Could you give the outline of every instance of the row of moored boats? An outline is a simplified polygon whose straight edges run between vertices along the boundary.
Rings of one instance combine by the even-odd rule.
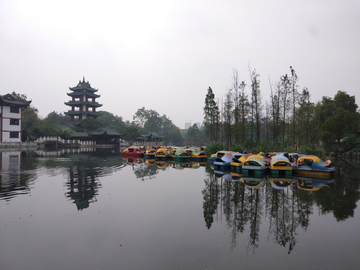
[[[294,173],[298,176],[302,176],[329,179],[334,177],[335,169],[330,160],[324,161],[320,160],[317,156],[300,154],[296,153],[276,152],[252,154],[245,151],[241,153],[229,151],[218,151],[209,158],[210,164],[212,164],[215,170],[230,171],[240,173],[244,176],[249,176],[262,177],[268,174],[273,177],[292,177]]]
[[[204,148],[192,147],[145,147],[132,146],[122,151],[122,156],[129,157],[142,157],[146,159],[169,159],[181,162],[194,161],[204,162],[209,160],[210,165],[216,170],[240,173],[244,176],[249,176],[262,177],[268,174],[273,177],[290,177],[294,174],[301,176],[330,179],[334,177],[335,169],[330,160],[323,162],[318,156],[283,152],[273,152],[252,154],[245,151],[242,153],[230,151],[219,151],[213,154],[207,159]]]
[[[153,147],[145,147],[132,146],[122,151],[122,156],[129,157],[129,156],[134,157],[143,157],[146,159],[159,159],[157,160],[166,159],[170,159],[175,160],[180,162],[195,161],[203,162],[207,161],[207,157],[205,153],[203,148],[193,147],[167,147],[163,146]]]

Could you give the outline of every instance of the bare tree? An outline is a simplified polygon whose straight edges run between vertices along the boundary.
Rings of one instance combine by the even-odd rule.
[[[225,136],[226,142],[228,145],[230,147],[232,139],[232,133],[233,113],[233,108],[234,104],[233,99],[233,94],[231,89],[229,89],[225,96],[224,109],[224,123],[223,121]]]
[[[298,77],[294,69],[290,65],[291,75],[291,106],[293,111],[292,112],[292,124],[293,128],[292,130],[293,132],[292,136],[293,140],[296,140],[297,135],[296,128],[297,124],[296,123],[296,105],[298,101],[299,97],[299,95],[297,90],[298,84],[297,86]]]
[[[260,75],[257,73],[255,69],[252,72],[249,67],[249,69],[251,82],[251,116],[252,120],[251,133],[251,137],[253,140],[253,136],[254,128],[255,128],[256,140],[257,146],[260,142],[261,128],[261,119],[263,115],[263,106],[261,101],[260,88],[260,78],[259,80]]]
[[[286,120],[287,114],[289,107],[289,103],[288,96],[290,91],[291,83],[289,78],[287,74],[282,76],[281,76],[280,80],[281,90],[281,97],[283,113],[283,131],[282,129],[283,148],[285,145],[285,140]]]

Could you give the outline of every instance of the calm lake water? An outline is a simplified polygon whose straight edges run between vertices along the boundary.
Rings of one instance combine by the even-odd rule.
[[[339,269],[360,269],[360,212],[358,207],[360,196],[360,164],[336,160],[337,167],[336,178],[331,181],[316,181],[309,179],[274,179],[267,177],[259,179],[243,179],[229,173],[215,172],[206,164],[192,163],[185,164],[139,160],[124,160],[117,151],[97,151],[76,153],[18,152],[1,152],[0,205],[0,266],[1,270],[16,269]]]

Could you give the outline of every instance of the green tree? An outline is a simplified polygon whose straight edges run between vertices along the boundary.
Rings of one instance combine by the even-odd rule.
[[[355,96],[349,96],[346,92],[338,91],[333,100],[323,97],[323,102],[325,103],[323,112],[324,112],[323,116],[325,120],[321,127],[321,139],[326,142],[329,143],[337,141],[340,150],[341,144],[341,140],[346,136],[357,133],[359,129],[359,114],[360,113],[356,112],[358,106],[355,102]]]
[[[299,97],[299,104],[300,106],[298,110],[299,119],[297,124],[298,126],[298,133],[299,138],[305,138],[306,143],[309,147],[310,143],[311,125],[311,120],[313,113],[314,115],[313,110],[314,104],[310,102],[310,94],[307,87],[304,87],[302,92]]]
[[[51,112],[44,118],[45,123],[46,122],[52,124],[58,124],[58,125],[62,124],[66,124],[66,122],[70,121],[70,117],[68,116],[63,115],[62,113],[58,113],[55,111]]]
[[[151,132],[161,133],[162,121],[162,120],[158,112],[154,110],[148,110],[147,115],[147,120],[145,124],[144,125],[144,131]]]
[[[131,125],[127,127],[126,127],[123,132],[123,136],[126,141],[131,142],[135,141],[135,139],[141,135],[136,126],[132,125]]]
[[[38,116],[38,111],[35,107],[29,106],[23,110],[22,115],[22,124],[23,134],[22,139],[25,140],[34,140],[38,139],[42,135],[39,130],[39,126],[41,125],[41,121],[39,117]]]
[[[133,119],[138,126],[142,128],[144,127],[144,125],[148,119],[148,111],[144,108],[146,107],[141,107],[143,108],[138,109],[134,116],[133,115]]]
[[[87,118],[80,121],[80,127],[84,129],[85,130],[94,131],[101,127],[103,127],[102,123],[98,120],[100,119],[88,118]]]
[[[169,142],[171,142],[176,145],[182,145],[183,137],[182,137],[180,129],[176,126],[174,125],[170,127],[170,128],[165,136],[165,140]]]
[[[204,124],[206,132],[210,139],[210,141],[215,141],[218,139],[218,135],[220,124],[220,114],[218,106],[215,101],[215,96],[211,88],[212,87],[208,87],[208,92],[205,99],[204,114]]]
[[[105,127],[113,129],[119,131],[117,132],[121,132],[125,127],[125,123],[123,121],[121,116],[118,116],[106,111],[100,111],[101,115],[102,114],[98,119],[101,123],[103,127]]]
[[[200,145],[201,141],[202,133],[201,131],[196,124],[193,124],[192,126],[187,129],[186,134],[187,143],[191,145]]]
[[[137,125],[141,127],[144,131],[148,132],[152,132],[161,133],[162,125],[162,119],[157,111],[151,109],[146,111],[145,107],[143,107],[137,111],[133,117],[133,119]]]

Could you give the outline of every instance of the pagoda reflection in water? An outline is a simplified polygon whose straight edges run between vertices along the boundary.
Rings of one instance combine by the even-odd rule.
[[[69,191],[65,193],[65,196],[71,200],[76,204],[78,210],[82,210],[89,207],[90,203],[96,202],[96,195],[98,195],[98,190],[101,186],[100,182],[96,176],[96,170],[75,166],[70,168],[69,167],[70,174],[69,181],[65,183],[69,190]]]

